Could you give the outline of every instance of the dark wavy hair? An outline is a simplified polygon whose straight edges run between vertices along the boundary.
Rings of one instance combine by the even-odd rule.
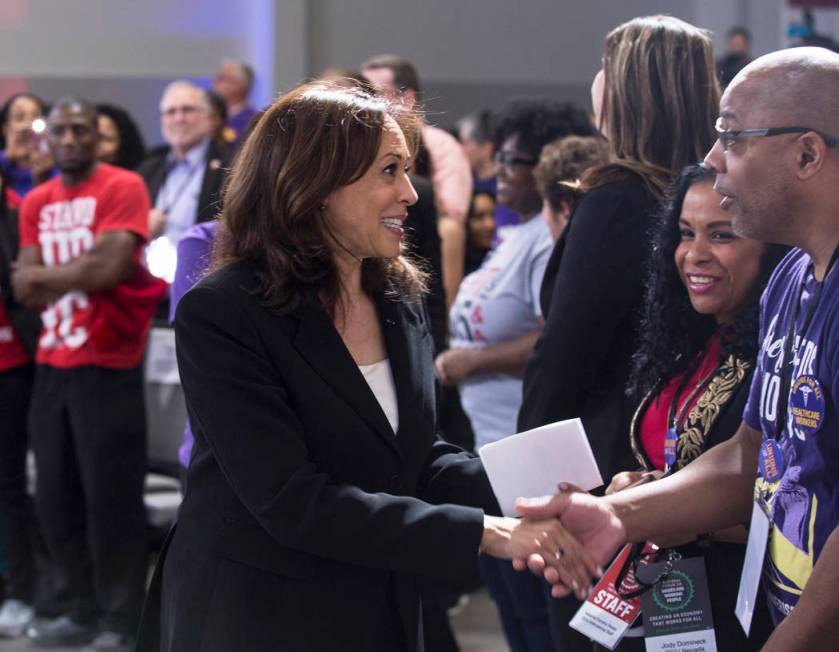
[[[6,148],[6,143],[2,128],[6,126],[12,106],[18,98],[27,98],[33,100],[38,106],[42,116],[46,116],[50,108],[41,98],[34,94],[29,92],[20,92],[9,96],[0,108],[0,149]]]
[[[389,117],[397,122],[405,135],[411,153],[415,154],[419,135],[419,117],[398,104],[371,95],[358,88],[344,88],[324,81],[306,83],[281,98],[261,116],[239,152],[224,192],[223,211],[214,256],[214,269],[242,259],[253,263],[259,280],[259,293],[267,305],[284,311],[293,310],[305,296],[315,291],[331,316],[341,308],[341,282],[331,254],[337,241],[321,208],[335,190],[358,181],[375,161]],[[404,255],[393,259],[367,258],[362,262],[362,282],[365,292],[382,291],[409,300],[418,300],[425,290],[424,275]]]
[[[637,401],[677,375],[688,370],[718,326],[713,316],[700,314],[692,306],[687,290],[679,276],[674,260],[675,251],[681,239],[679,222],[685,197],[690,188],[699,183],[714,183],[715,173],[701,164],[686,167],[671,189],[658,219],[653,237],[653,251],[648,270],[648,281],[641,322],[639,347],[633,358],[633,363],[627,389],[628,396]],[[739,358],[754,361],[758,352],[759,300],[773,269],[789,249],[778,245],[765,245],[758,280],[738,314],[731,323],[719,326],[721,337],[720,363],[732,354]]]
[[[120,143],[114,162],[116,166],[131,170],[135,170],[144,157],[146,152],[143,139],[136,124],[128,112],[122,108],[112,104],[100,103],[95,106],[97,115],[104,115],[111,119],[115,124],[119,133]]]
[[[517,149],[537,159],[543,147],[550,142],[567,135],[592,136],[597,134],[586,112],[573,103],[540,98],[511,100],[494,117],[494,141],[496,149],[500,149],[506,139],[514,135],[518,136]]]

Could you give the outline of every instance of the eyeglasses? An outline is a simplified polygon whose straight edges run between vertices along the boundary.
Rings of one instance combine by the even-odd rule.
[[[202,107],[191,105],[182,105],[184,106],[169,107],[161,110],[161,115],[165,117],[174,117],[179,111],[186,116],[190,116],[200,111]]]
[[[812,128],[795,126],[787,127],[735,130],[726,130],[721,127],[721,119],[716,122],[715,129],[724,151],[728,151],[737,141],[738,138],[745,137],[771,137],[780,135],[800,133],[815,133],[820,136],[828,147],[833,147],[839,145],[839,139],[833,136]]]
[[[497,165],[508,167],[515,165],[534,166],[539,162],[534,159],[520,156],[513,152],[499,151],[495,153],[495,161]]]

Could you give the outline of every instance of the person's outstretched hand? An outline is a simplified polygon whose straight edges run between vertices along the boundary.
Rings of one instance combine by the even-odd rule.
[[[560,485],[561,493],[551,497],[519,499],[516,506],[517,511],[523,518],[538,520],[559,518],[566,531],[577,539],[581,545],[599,565],[603,565],[610,561],[619,547],[628,540],[626,530],[612,507],[606,500],[589,495],[570,485]],[[517,558],[513,563],[517,570],[528,568],[536,574],[542,574],[553,586],[551,594],[555,597],[565,597],[575,590],[564,582],[556,560],[547,555],[531,554],[527,559]]]
[[[527,558],[534,555],[552,560],[554,572],[563,585],[570,587],[580,599],[584,599],[594,581],[603,575],[599,565],[575,538],[566,532],[558,519],[554,518],[535,520],[488,516],[484,516],[484,531],[480,548],[481,552],[502,559]]]

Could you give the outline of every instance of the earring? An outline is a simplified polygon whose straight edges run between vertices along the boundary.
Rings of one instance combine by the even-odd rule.
[[[319,207],[319,211],[323,213],[326,209],[326,203],[322,203]]]

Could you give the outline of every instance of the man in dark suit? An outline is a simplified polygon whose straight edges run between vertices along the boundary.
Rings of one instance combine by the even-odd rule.
[[[226,147],[213,141],[211,137],[210,106],[206,92],[187,81],[175,81],[168,85],[163,94],[160,104],[162,133],[167,144],[154,150],[139,167],[138,171],[145,180],[153,205],[149,215],[150,239],[164,237],[174,250],[180,236],[195,223],[213,219],[219,211],[219,195],[230,159],[230,152]]]

